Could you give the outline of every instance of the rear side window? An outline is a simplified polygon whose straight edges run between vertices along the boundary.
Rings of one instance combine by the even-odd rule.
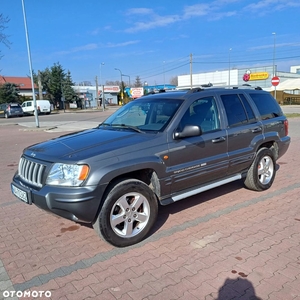
[[[249,93],[250,96],[253,100],[257,107],[262,119],[264,120],[273,118],[284,115],[279,105],[276,101],[270,94],[266,93]]]
[[[226,113],[229,127],[237,126],[243,124],[253,122],[255,121],[255,117],[250,105],[246,99],[243,94],[237,95],[239,94],[226,94],[228,95],[223,95],[222,94],[221,99],[225,108]]]

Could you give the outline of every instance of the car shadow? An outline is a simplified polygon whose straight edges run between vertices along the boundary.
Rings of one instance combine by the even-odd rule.
[[[165,206],[160,205],[159,208],[158,216],[157,220],[155,224],[150,232],[149,236],[153,234],[161,228],[166,222],[169,218],[169,216],[179,213],[185,210],[185,209],[189,209],[195,206],[198,206],[206,202],[225,195],[240,189],[245,189],[242,181],[238,180],[204,192],[198,194],[181,200]]]

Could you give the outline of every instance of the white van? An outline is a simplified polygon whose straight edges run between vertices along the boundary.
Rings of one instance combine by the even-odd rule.
[[[38,114],[42,114],[40,113],[46,114],[50,114],[51,112],[51,105],[49,101],[47,100],[36,100],[37,110]],[[34,108],[34,102],[32,99],[31,101],[27,101],[23,102],[22,107],[24,114],[34,114],[35,109]]]

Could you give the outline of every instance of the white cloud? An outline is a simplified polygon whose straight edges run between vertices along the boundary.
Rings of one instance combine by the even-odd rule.
[[[132,40],[134,41],[130,41],[119,43],[108,43],[102,46],[105,48],[108,48],[123,47],[130,45],[139,43],[139,41],[137,40]]]
[[[300,3],[299,0],[295,1],[295,0],[288,1],[290,0],[262,0],[254,3],[252,3],[248,5],[244,8],[245,11],[250,10],[255,11],[259,11],[260,13],[265,14],[269,13],[273,11],[279,11],[283,10],[287,8],[296,7],[300,7]]]
[[[219,0],[210,3],[204,4],[197,4],[184,7],[182,13],[178,14],[165,15],[161,15],[157,13],[152,9],[148,8],[134,8],[127,10],[125,14],[128,17],[127,22],[130,22],[130,16],[133,21],[133,25],[125,30],[125,32],[134,33],[140,31],[144,31],[161,27],[166,27],[166,26],[193,18],[207,16],[209,20],[218,20],[225,17],[230,17],[236,14],[236,11],[222,11],[223,7],[228,4],[239,1],[240,0]]]

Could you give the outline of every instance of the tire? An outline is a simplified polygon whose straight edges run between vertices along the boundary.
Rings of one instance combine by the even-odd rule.
[[[250,189],[257,191],[261,191],[269,189],[272,185],[275,178],[276,172],[276,163],[275,159],[274,154],[270,149],[266,148],[262,148],[257,152],[256,157],[248,171],[246,178],[244,182],[245,186]]]
[[[134,179],[128,179],[118,183],[110,190],[105,199],[98,216],[93,226],[99,236],[109,243],[117,247],[126,247],[137,243],[143,240],[149,232],[157,218],[158,210],[158,202],[154,193],[146,184],[141,181]]]

